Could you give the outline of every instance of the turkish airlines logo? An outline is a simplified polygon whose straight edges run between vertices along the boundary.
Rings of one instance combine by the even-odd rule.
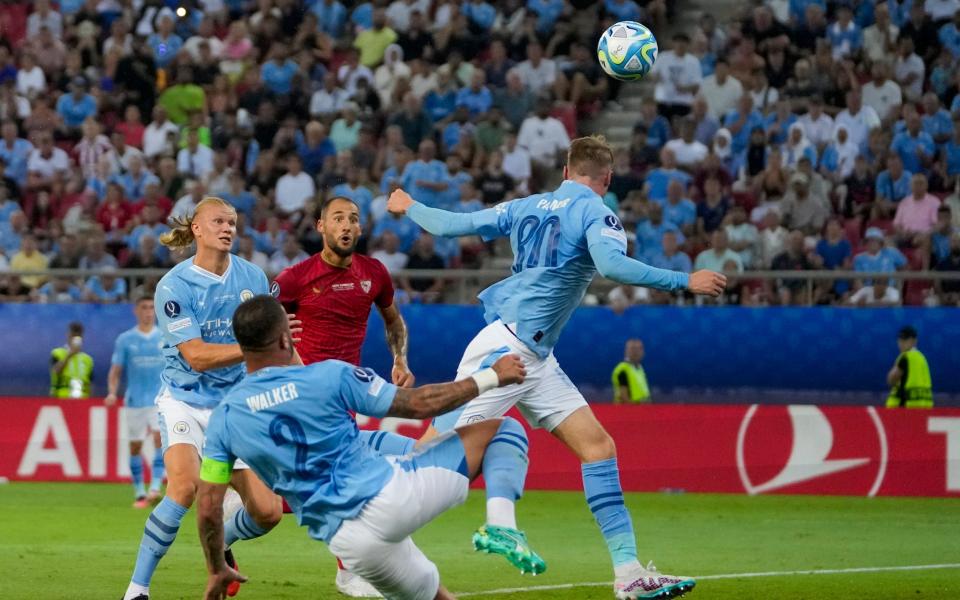
[[[874,407],[854,407],[829,409],[829,415],[818,407],[810,405],[782,406],[767,406],[751,405],[745,414],[738,430],[736,453],[738,472],[746,492],[751,495],[779,491],[790,493],[820,493],[875,496],[883,483],[888,461],[888,445],[885,429]]]

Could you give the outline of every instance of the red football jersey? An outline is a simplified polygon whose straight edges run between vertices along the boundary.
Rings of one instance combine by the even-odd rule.
[[[385,309],[394,303],[394,290],[391,278],[384,265],[377,260],[355,253],[349,268],[339,268],[326,263],[319,254],[287,268],[277,276],[272,288],[273,293],[289,312],[294,312],[303,323],[303,331],[297,349],[304,363],[310,364],[327,359],[336,359],[359,365],[362,345],[372,304]]]

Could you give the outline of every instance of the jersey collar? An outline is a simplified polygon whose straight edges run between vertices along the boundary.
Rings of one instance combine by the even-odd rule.
[[[191,263],[191,269],[197,273],[221,283],[226,279],[232,267],[232,261],[233,255],[228,253],[228,264],[227,268],[222,275],[218,275],[207,270],[195,264],[195,256],[190,259]]]

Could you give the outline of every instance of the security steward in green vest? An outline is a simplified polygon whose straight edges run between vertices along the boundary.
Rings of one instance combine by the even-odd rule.
[[[905,326],[900,331],[898,335],[899,356],[887,376],[887,382],[892,388],[886,402],[886,408],[893,408],[902,407],[909,408],[933,408],[933,402],[931,376],[927,361],[923,354],[916,348],[917,340],[917,332],[913,327]]]
[[[82,352],[83,325],[78,322],[71,322],[68,327],[67,345],[52,349],[50,374],[51,378],[50,396],[57,398],[85,399],[90,396],[94,362],[89,354]]]
[[[642,341],[638,339],[631,339],[626,342],[624,360],[615,367],[612,374],[612,381],[614,393],[614,404],[629,403],[643,403],[650,402],[650,393],[644,369],[641,365],[644,355],[644,346]]]

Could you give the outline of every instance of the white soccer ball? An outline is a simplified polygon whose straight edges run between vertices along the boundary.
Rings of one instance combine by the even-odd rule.
[[[658,43],[652,31],[642,24],[632,21],[623,21],[610,26],[602,35],[598,44],[598,57],[601,67],[610,76],[623,81],[639,80],[649,72],[655,63],[658,52]]]

